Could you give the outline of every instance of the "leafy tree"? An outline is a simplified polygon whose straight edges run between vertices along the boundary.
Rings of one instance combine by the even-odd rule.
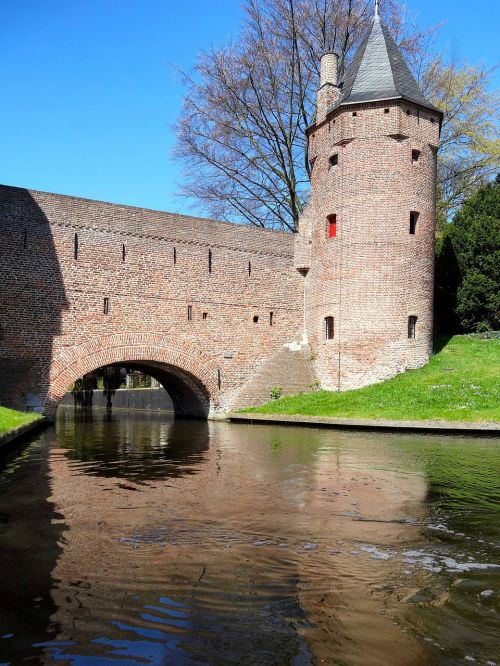
[[[438,156],[438,234],[450,215],[456,212],[465,199],[470,196],[497,171],[500,161],[500,140],[498,136],[498,122],[499,100],[498,94],[489,91],[490,72],[481,66],[475,67],[458,63],[455,58],[447,63],[441,54],[427,65],[420,82],[424,93],[444,112]]]
[[[500,329],[500,183],[498,177],[495,182],[483,186],[467,200],[451,222],[447,226],[437,248],[436,265],[436,315],[440,326],[450,332],[456,329],[467,331],[479,331],[493,329]]]
[[[294,230],[309,194],[310,171],[305,130],[314,120],[316,91],[318,86],[320,57],[323,53],[335,51],[340,55],[340,72],[348,64],[372,20],[373,6],[365,0],[244,0],[245,23],[234,41],[201,54],[192,76],[183,73],[187,93],[178,123],[176,155],[186,166],[183,193],[199,202],[216,218]],[[383,5],[384,19],[429,98],[444,111],[443,141],[439,154],[439,217],[442,223],[498,164],[499,149],[494,119],[498,109],[497,98],[488,92],[489,74],[486,70],[447,62],[433,52],[432,41],[435,30],[419,31],[396,0],[387,0]]]

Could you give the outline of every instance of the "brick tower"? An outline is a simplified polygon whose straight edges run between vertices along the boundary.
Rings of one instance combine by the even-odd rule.
[[[432,351],[432,326],[436,161],[442,113],[426,100],[386,27],[381,22],[376,8],[373,24],[341,81],[337,81],[337,57],[333,53],[323,56],[315,122],[308,130],[312,171],[311,198],[300,221],[295,250],[295,265],[304,277],[304,326],[321,386],[331,390],[345,390],[377,382],[426,363]]]

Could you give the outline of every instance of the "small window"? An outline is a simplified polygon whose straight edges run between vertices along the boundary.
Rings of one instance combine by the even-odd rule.
[[[74,236],[74,259],[77,260],[78,258],[79,242],[77,233],[75,233]]]
[[[0,341],[4,340],[4,330],[3,326],[0,326]]]
[[[334,337],[334,318],[330,316],[324,318],[324,335],[326,340],[332,340]]]
[[[259,316],[258,315],[254,315],[253,318],[253,323],[258,323],[259,319]]]
[[[330,167],[333,167],[338,165],[338,153],[331,155],[329,159],[329,163]]]
[[[435,123],[435,118],[431,116],[429,118],[431,123]]]
[[[109,314],[109,298],[105,297],[104,299],[103,306],[103,314],[105,315]]]
[[[220,391],[221,387],[221,372],[219,368],[217,371],[217,382],[218,388]]]
[[[125,262],[126,258],[126,249],[125,244],[122,244],[122,262]]]
[[[248,276],[251,276],[252,268],[251,262],[249,260],[248,265]]]
[[[408,116],[411,115],[411,111],[408,109],[407,108],[406,113]]]
[[[273,311],[270,311],[269,316],[269,322],[270,326],[273,326],[273,321],[274,315]]]
[[[413,315],[412,315],[408,317],[408,338],[411,339],[415,339],[416,337],[416,330],[417,316]]]
[[[385,108],[384,111],[385,114],[387,114],[391,111],[390,110],[389,108]]]
[[[212,251],[213,250],[209,249],[208,254],[208,272],[211,273],[212,271]]]
[[[357,116],[357,112],[352,112],[352,116],[355,117]]]
[[[175,246],[173,249],[173,260],[174,266],[177,262],[177,251]]]
[[[208,318],[208,314],[207,312],[203,312],[202,315],[202,319],[205,320]]]
[[[420,156],[420,151],[416,149],[413,149],[411,154],[412,162],[414,165],[418,163]]]
[[[187,309],[187,317],[188,321],[191,321],[193,317],[192,308],[192,307],[190,304]]]
[[[411,211],[410,214],[410,223],[409,232],[411,235],[415,235],[416,231],[417,223],[419,215],[419,213],[415,211]]]
[[[328,233],[328,237],[331,238],[335,238],[337,234],[337,227],[336,214],[332,214],[327,217]]]
[[[25,228],[23,238],[23,248],[26,249],[27,247],[27,231]]]

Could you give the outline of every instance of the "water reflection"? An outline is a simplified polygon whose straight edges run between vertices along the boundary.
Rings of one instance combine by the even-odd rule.
[[[122,414],[110,415],[100,411],[75,412],[71,409],[63,409],[58,417],[57,438],[58,445],[66,451],[68,458],[75,462],[74,468],[85,474],[131,480],[138,482],[196,473],[203,462],[209,446],[208,422],[204,421],[185,421],[164,415],[144,413],[140,418],[124,418]]]
[[[28,658],[30,664],[44,663],[44,649],[31,645],[34,635],[40,640],[52,640],[58,637],[60,626],[52,618],[58,609],[51,594],[55,583],[52,573],[64,549],[64,518],[50,499],[50,475],[47,440],[43,434],[37,442],[17,456],[1,463],[0,474],[0,662],[16,664]]]
[[[17,505],[15,534],[1,533],[0,552],[12,575],[0,581],[0,593],[9,603],[1,617],[1,635],[15,634],[0,641],[0,661],[16,664],[29,655],[48,663],[85,664],[306,664],[393,665],[457,664],[469,657],[483,664],[498,659],[498,505],[500,490],[494,470],[498,463],[498,443],[492,440],[341,433],[310,429],[167,421],[159,415],[73,421],[68,412],[19,459],[7,466],[0,480],[10,514]],[[29,623],[23,620],[36,604],[34,597],[47,599],[44,613]],[[39,579],[35,574],[41,558],[44,562]],[[20,581],[30,580],[24,593]]]

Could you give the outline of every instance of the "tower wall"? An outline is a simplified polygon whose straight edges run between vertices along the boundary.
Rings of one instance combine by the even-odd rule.
[[[345,390],[373,383],[427,363],[432,350],[432,320],[436,165],[436,154],[439,137],[439,114],[401,100],[340,107],[310,130],[311,159],[313,163],[311,198],[296,240],[296,266],[304,273],[309,269],[304,280],[305,307],[304,312],[305,326],[317,373],[323,388]],[[334,317],[334,337],[330,340],[325,339],[325,317]],[[408,319],[411,315],[417,317],[415,339],[408,338]],[[336,237],[329,238],[329,215],[336,215]],[[410,234],[410,215],[412,211],[418,213],[415,234]],[[412,151],[418,151],[418,160],[412,160]],[[338,162],[332,165],[329,160],[336,154]]]

